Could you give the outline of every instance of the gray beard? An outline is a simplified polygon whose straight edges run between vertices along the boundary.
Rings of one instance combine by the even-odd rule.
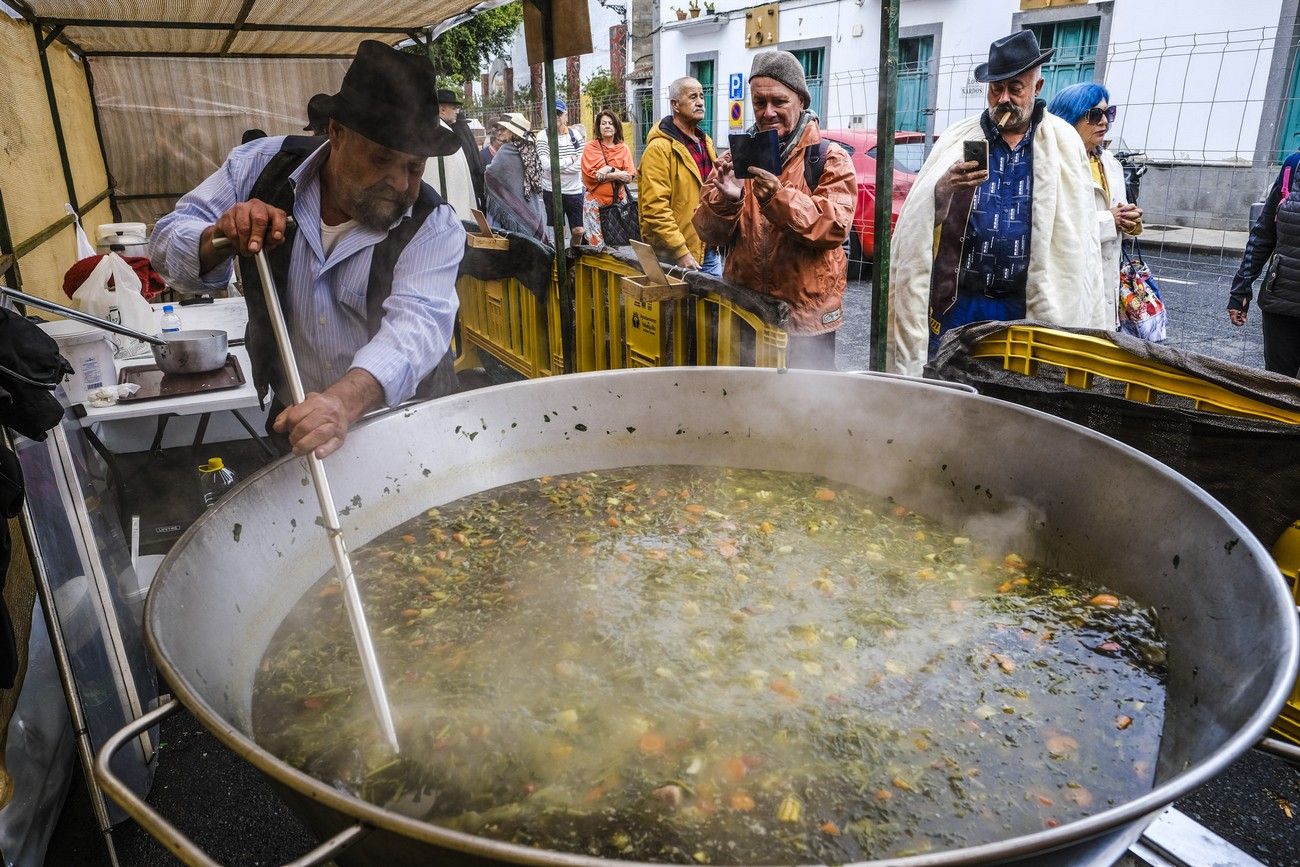
[[[406,210],[410,205],[374,194],[367,190],[363,190],[347,203],[349,213],[360,225],[373,230],[387,230]]]
[[[990,109],[990,119],[999,132],[1018,132],[1027,128],[1031,115],[1029,111],[1023,111],[1016,106],[1008,104],[1005,108],[1001,107]]]

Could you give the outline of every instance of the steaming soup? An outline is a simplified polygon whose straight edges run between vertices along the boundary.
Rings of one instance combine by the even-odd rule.
[[[357,571],[404,749],[395,759],[377,734],[337,586],[323,578],[278,632],[261,665],[253,699],[258,742],[313,775],[385,807],[454,829],[531,846],[609,857],[704,864],[839,863],[972,845],[1041,830],[1128,800],[1151,788],[1163,714],[1164,647],[1151,610],[1095,584],[1058,574],[944,528],[899,504],[809,475],[700,467],[646,467],[538,479],[474,495],[415,518],[355,553]]]

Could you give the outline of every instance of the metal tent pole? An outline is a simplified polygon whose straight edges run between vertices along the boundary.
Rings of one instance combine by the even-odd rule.
[[[572,307],[574,298],[567,263],[563,200],[559,161],[558,126],[555,113],[556,95],[554,70],[555,40],[553,10],[550,0],[531,0],[541,12],[546,100],[546,126],[549,144],[550,174],[551,178],[550,207],[554,229],[555,253],[554,264],[560,300],[565,368],[566,373],[572,371],[573,323]]]
[[[59,23],[53,26],[48,36],[43,36],[43,19],[36,19],[32,27],[38,52],[56,142],[69,201],[75,209],[79,207],[67,146],[63,131],[57,98],[47,53],[47,49],[62,33],[64,26]]]
[[[881,0],[880,69],[878,99],[875,213],[874,218],[874,255],[870,341],[872,370],[883,371],[885,366],[889,303],[889,280],[895,138],[899,45],[898,40],[899,0]]]

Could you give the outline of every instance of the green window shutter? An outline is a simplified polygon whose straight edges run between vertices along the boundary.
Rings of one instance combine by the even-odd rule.
[[[1042,68],[1044,83],[1042,98],[1048,101],[1059,91],[1073,84],[1094,80],[1100,29],[1100,18],[1090,18],[1081,20],[1042,25],[1032,25],[1026,28],[1034,32],[1042,48],[1056,48],[1056,53]]]
[[[821,48],[798,50],[791,52],[800,62],[805,74],[806,82],[811,97],[810,106],[824,121],[826,115],[825,92],[825,75],[824,71],[825,49]]]
[[[689,66],[689,75],[699,81],[704,92],[705,112],[705,117],[701,125],[710,136],[714,136],[716,116],[714,111],[715,95],[715,62],[711,60],[691,62]]]
[[[925,131],[929,91],[929,69],[933,48],[933,37],[927,36],[900,40],[900,60],[898,74],[896,129],[900,131]]]
[[[1280,131],[1277,150],[1277,159],[1281,161],[1300,147],[1300,61],[1297,61],[1293,70],[1285,108],[1284,122]]]

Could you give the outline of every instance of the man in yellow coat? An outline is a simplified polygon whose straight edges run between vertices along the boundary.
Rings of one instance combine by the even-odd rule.
[[[692,224],[692,217],[699,203],[700,190],[712,171],[716,153],[711,139],[699,126],[705,115],[703,87],[695,78],[685,77],[672,82],[669,92],[672,114],[664,118],[649,134],[639,169],[638,180],[640,227],[643,240],[654,249],[659,259],[692,270],[702,270],[719,278],[722,274],[722,261],[717,248],[706,249]]]

